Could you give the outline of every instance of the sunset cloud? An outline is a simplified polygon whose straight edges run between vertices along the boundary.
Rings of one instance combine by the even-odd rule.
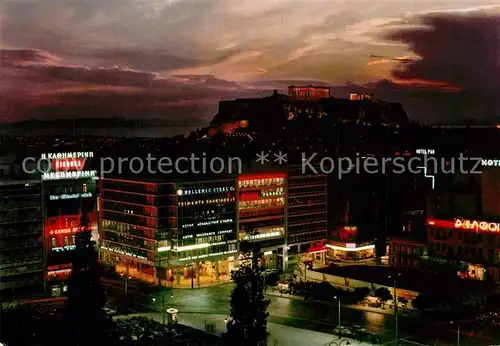
[[[217,110],[217,102],[222,99],[265,95],[275,88],[282,90],[289,84],[320,84],[332,86],[337,97],[346,97],[351,89],[369,90],[380,98],[402,102],[412,119],[427,122],[453,121],[477,116],[495,118],[500,112],[497,96],[499,81],[499,43],[500,7],[486,1],[445,1],[438,3],[423,1],[368,2],[364,1],[222,1],[167,0],[148,2],[103,1],[77,2],[41,0],[37,2],[5,2],[2,9],[2,78],[0,82],[0,121],[13,121],[36,117],[43,118],[89,116],[159,117],[185,119],[197,124],[211,118]]]

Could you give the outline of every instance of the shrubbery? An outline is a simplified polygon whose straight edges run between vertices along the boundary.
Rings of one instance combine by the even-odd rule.
[[[370,292],[370,289],[366,288],[357,288],[352,291],[341,289],[334,286],[327,282],[306,282],[300,281],[292,284],[292,290],[293,294],[303,296],[309,299],[313,300],[331,302],[336,301],[335,297],[339,297],[343,304],[360,304]]]

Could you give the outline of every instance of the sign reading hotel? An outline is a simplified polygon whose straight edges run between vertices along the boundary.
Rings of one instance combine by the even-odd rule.
[[[78,179],[83,178],[88,178],[97,176],[97,170],[85,170],[85,165],[88,158],[94,158],[94,152],[67,152],[63,153],[43,153],[41,156],[41,160],[50,161],[50,170],[43,173],[42,180]]]
[[[462,229],[472,230],[476,231],[499,232],[500,230],[500,223],[480,221],[463,219],[455,219],[455,228]]]
[[[487,167],[500,167],[500,160],[498,159],[482,159],[482,166]]]

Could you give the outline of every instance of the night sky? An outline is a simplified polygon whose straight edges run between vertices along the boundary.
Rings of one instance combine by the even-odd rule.
[[[335,97],[347,97],[350,91],[367,91],[384,100],[402,102],[412,120],[427,122],[464,122],[468,119],[488,118],[500,124],[500,5],[481,1],[370,1],[207,0],[189,1],[185,0],[115,1],[3,0],[0,7],[2,60],[0,98],[0,122],[12,122],[36,117],[44,119],[86,117],[158,117],[198,126],[206,123],[217,112],[217,102],[222,99],[268,95],[274,88],[284,92],[288,84],[317,84],[331,86]]]

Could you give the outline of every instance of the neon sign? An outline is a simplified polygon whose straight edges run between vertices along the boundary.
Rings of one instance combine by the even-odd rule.
[[[68,153],[43,153],[41,156],[42,159],[56,160],[61,159],[67,159],[88,158],[93,158],[94,156],[93,152],[70,152]]]
[[[92,193],[91,192],[87,192],[87,193],[65,194],[59,195],[50,195],[49,198],[51,200],[64,200],[68,199],[87,198],[92,197]]]
[[[482,162],[482,166],[493,167],[500,167],[500,160],[496,159],[483,159]]]
[[[466,229],[480,231],[499,232],[500,230],[500,223],[480,221],[473,220],[459,219],[455,219],[455,222],[454,227],[460,229]]]
[[[77,158],[75,159],[61,159],[53,160],[52,163],[52,169],[56,171],[75,170],[82,170],[85,164],[85,159],[81,158]]]
[[[96,170],[93,170],[89,171],[77,171],[47,172],[43,174],[42,179],[45,180],[52,180],[71,179],[88,178],[97,176],[97,172]]]
[[[65,234],[74,233],[78,232],[80,229],[79,227],[75,227],[71,228],[61,229],[50,231],[49,234],[52,235]]]
[[[435,154],[435,150],[433,149],[417,149],[416,152],[416,154],[430,155],[434,155]]]
[[[56,252],[69,251],[73,250],[77,247],[74,245],[66,245],[68,246],[60,247],[56,247],[52,248],[52,251]]]

